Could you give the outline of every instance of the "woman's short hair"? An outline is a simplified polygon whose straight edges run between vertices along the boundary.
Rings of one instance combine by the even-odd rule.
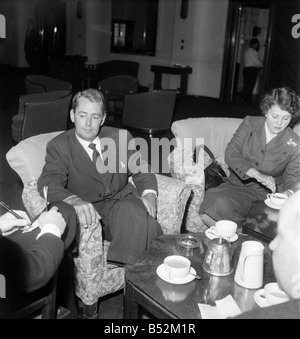
[[[292,126],[299,120],[300,116],[300,97],[290,88],[286,86],[286,87],[275,88],[268,92],[264,94],[260,104],[260,108],[263,115],[267,114],[270,108],[276,105],[281,109],[288,112],[292,115],[290,126]]]
[[[101,105],[102,111],[104,115],[106,113],[105,104],[105,100],[104,96],[100,91],[96,89],[91,88],[80,92],[77,92],[74,96],[72,100],[72,108],[75,112],[79,98],[83,97],[84,98],[92,102],[100,103]]]

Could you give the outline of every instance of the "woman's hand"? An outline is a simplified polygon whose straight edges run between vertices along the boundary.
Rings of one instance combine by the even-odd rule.
[[[266,175],[257,170],[258,169],[250,168],[246,174],[247,175],[250,177],[255,179],[260,183],[268,188],[274,193],[276,192],[276,185],[275,180],[272,176]]]

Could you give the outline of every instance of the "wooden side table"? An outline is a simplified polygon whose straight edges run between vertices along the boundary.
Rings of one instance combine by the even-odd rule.
[[[187,66],[188,67],[170,66],[152,65],[151,67],[151,71],[154,72],[154,90],[158,90],[162,89],[162,74],[166,74],[179,75],[181,79],[180,82],[180,95],[181,97],[185,97],[187,95],[188,77],[192,72],[193,71],[191,67]]]
[[[184,235],[172,235],[169,234],[158,237],[144,253],[136,264],[127,268],[125,275],[125,280],[124,319],[137,319],[141,315],[140,310],[145,310],[157,319],[201,319],[201,314],[199,308],[198,303],[203,303],[215,306],[215,301],[222,299],[229,295],[233,297],[242,312],[260,308],[254,301],[254,295],[257,290],[250,290],[242,287],[235,283],[234,278],[234,272],[229,275],[224,277],[213,276],[203,270],[202,265],[210,240],[203,234],[193,234],[201,239],[204,250],[202,253],[199,249],[189,250],[184,248],[177,243],[177,240]],[[161,279],[156,272],[158,266],[163,263],[164,258],[172,254],[182,255],[190,258],[193,269],[203,278],[200,280],[194,280],[186,284],[180,285],[171,284]],[[274,276],[271,253],[268,247],[265,244],[264,257],[265,266],[264,273],[264,284],[274,281]],[[234,256],[234,271],[238,262],[242,243],[247,240],[255,240],[251,236],[243,234],[239,234],[239,239],[233,243],[231,248]]]

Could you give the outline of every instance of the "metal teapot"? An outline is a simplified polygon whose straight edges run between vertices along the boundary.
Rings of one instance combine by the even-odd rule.
[[[210,274],[216,276],[226,276],[232,273],[233,269],[233,257],[231,251],[231,247],[230,243],[226,240],[220,237],[212,240],[211,241],[208,247],[206,255],[202,266],[205,271]]]

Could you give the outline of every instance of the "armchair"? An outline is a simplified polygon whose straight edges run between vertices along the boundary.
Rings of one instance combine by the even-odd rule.
[[[65,90],[72,91],[72,84],[69,82],[64,81],[59,79],[47,76],[38,74],[30,74],[25,77],[25,84],[27,92],[27,94],[41,93],[45,92],[56,91]]]
[[[74,257],[75,267],[75,291],[76,295],[86,307],[91,307],[96,304],[101,297],[119,290],[123,288],[124,278],[124,269],[116,266],[107,264],[106,259],[106,255],[109,243],[107,241],[103,241],[101,229],[98,227],[94,228],[80,229],[78,236],[79,242],[79,252],[78,256]],[[37,180],[41,174],[45,159],[47,142],[63,131],[58,131],[34,136],[22,141],[17,145],[11,148],[6,155],[7,160],[12,169],[16,171],[22,180],[24,186],[22,194],[22,199],[25,207],[30,217],[32,218],[41,212],[45,205],[44,200],[39,194],[37,190]],[[162,227],[164,233],[180,233],[186,204],[191,192],[190,187],[181,181],[165,176],[157,174],[158,186],[159,190],[158,195],[158,213],[157,217]]]
[[[210,164],[210,158],[204,155],[203,161],[196,164],[192,162],[193,152],[196,145],[196,138],[203,138],[203,141],[214,154],[218,163],[222,166],[227,175],[229,175],[228,168],[224,160],[225,149],[228,143],[231,139],[234,133],[242,121],[242,119],[226,118],[190,118],[173,122],[171,129],[176,139],[176,146],[172,153],[169,155],[168,160],[172,177],[179,179],[188,184],[192,191],[191,196],[187,204],[187,210],[186,217],[184,221],[184,227],[191,232],[203,232],[207,229],[200,217],[199,210],[205,194],[205,187],[204,168]]]
[[[116,75],[103,80],[98,83],[98,87],[105,97],[108,116],[109,117],[113,115],[122,115],[123,111],[124,103],[123,105],[124,99],[126,94],[137,93],[139,83],[137,78],[129,75]]]
[[[38,93],[20,96],[19,101],[19,113],[12,117],[12,138],[15,143],[17,143],[21,140],[37,134],[62,130],[67,128],[68,122],[69,112],[72,94],[69,90],[62,90],[58,91],[54,91],[43,93]]]
[[[151,138],[154,134],[157,135],[167,133],[169,133],[173,117],[176,98],[176,91],[172,90],[154,90],[156,91],[132,94],[125,95],[123,117],[123,125],[130,130],[148,134]]]

